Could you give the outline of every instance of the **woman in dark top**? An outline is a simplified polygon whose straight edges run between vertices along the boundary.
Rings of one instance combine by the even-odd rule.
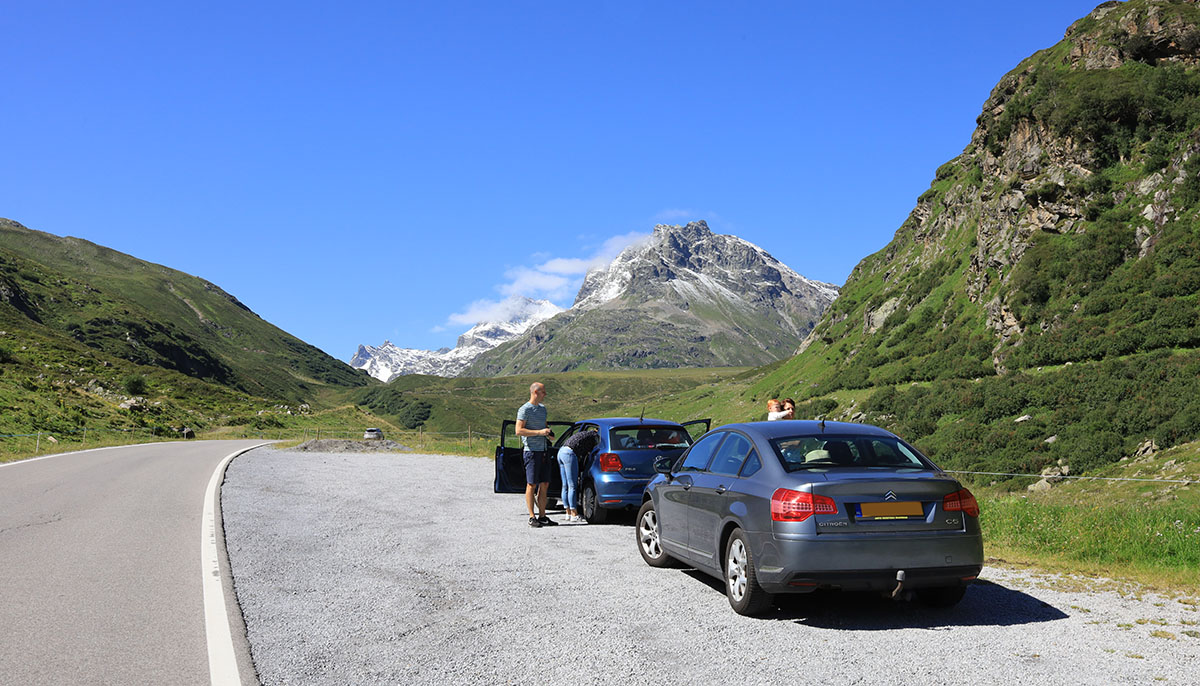
[[[588,456],[598,443],[599,439],[598,432],[594,429],[578,432],[568,437],[560,448],[557,457],[560,466],[562,485],[561,500],[567,511],[567,523],[587,523],[579,515],[577,507],[578,503],[579,462],[581,458]]]

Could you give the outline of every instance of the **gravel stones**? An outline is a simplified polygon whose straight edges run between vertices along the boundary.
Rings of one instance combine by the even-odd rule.
[[[232,461],[221,493],[227,549],[255,663],[263,684],[530,683],[542,684],[705,683],[719,679],[748,684],[811,682],[874,684],[1045,683],[1192,683],[1200,670],[1200,640],[1188,634],[1200,613],[1180,600],[1119,590],[1103,580],[1060,578],[988,566],[957,607],[940,611],[870,595],[829,593],[788,597],[762,619],[742,617],[730,610],[719,581],[689,569],[650,569],[636,552],[632,516],[612,525],[529,528],[522,496],[492,494],[493,462],[487,459],[413,454],[304,453],[257,449]]]

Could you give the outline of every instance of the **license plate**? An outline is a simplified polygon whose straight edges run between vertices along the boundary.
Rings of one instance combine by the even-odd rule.
[[[907,502],[860,503],[858,516],[864,518],[903,518],[924,516],[924,509],[920,502],[911,501]]]

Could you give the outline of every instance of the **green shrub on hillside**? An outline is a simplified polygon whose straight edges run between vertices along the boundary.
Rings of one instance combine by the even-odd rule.
[[[147,382],[145,377],[139,374],[130,374],[123,379],[122,383],[122,387],[129,396],[139,396],[145,394],[147,389]]]
[[[1200,228],[1192,221],[1171,221],[1163,227],[1152,250],[1138,258],[1134,234],[1123,213],[1111,213],[1084,234],[1038,236],[1011,275],[1012,301],[1019,317],[1028,330],[1023,346],[1010,351],[1009,367],[1030,367],[1180,347],[1200,346]]]
[[[393,386],[378,386],[362,391],[359,395],[359,403],[369,408],[374,412],[387,416],[404,429],[414,429],[422,426],[431,415],[432,405],[428,402],[414,398]]]
[[[999,152],[1019,121],[1026,119],[1045,123],[1059,135],[1072,137],[1091,150],[1097,167],[1103,168],[1129,157],[1137,143],[1193,130],[1200,125],[1200,74],[1173,63],[1154,66],[1133,61],[1111,70],[1060,70],[1042,64],[1028,75],[1030,86],[1007,102],[1003,113],[989,126],[987,145],[995,152]]]
[[[1017,373],[975,381],[947,380],[906,388],[884,387],[874,392],[863,405],[869,420],[887,425],[949,469],[1034,473],[1057,459],[1065,459],[1076,473],[1101,467],[1132,453],[1145,438],[1153,438],[1163,448],[1200,438],[1200,352],[1175,355],[1163,353],[1068,367],[1041,374]],[[1022,422],[1014,421],[1027,413],[1032,418]]]

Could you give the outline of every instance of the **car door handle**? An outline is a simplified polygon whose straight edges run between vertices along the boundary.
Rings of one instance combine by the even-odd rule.
[[[715,491],[716,494],[721,494],[725,493],[727,490],[726,486],[721,485],[716,488]]]

